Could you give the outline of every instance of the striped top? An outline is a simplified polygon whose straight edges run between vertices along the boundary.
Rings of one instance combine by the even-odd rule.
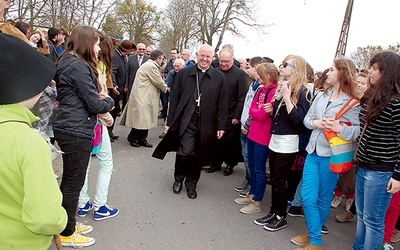
[[[400,99],[396,99],[389,104],[380,114],[375,120],[368,125],[361,140],[357,153],[357,158],[360,163],[360,167],[376,171],[384,171],[382,172],[394,171],[393,179],[400,180]],[[360,110],[360,120],[361,124],[360,129],[364,128],[365,121],[362,117],[366,114],[365,103]]]

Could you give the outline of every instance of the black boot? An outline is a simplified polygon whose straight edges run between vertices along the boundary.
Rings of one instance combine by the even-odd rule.
[[[228,165],[227,165],[223,173],[224,176],[228,176],[232,174],[234,166]]]

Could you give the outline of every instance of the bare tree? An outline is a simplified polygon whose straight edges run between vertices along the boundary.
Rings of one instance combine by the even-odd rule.
[[[195,44],[198,30],[198,25],[193,11],[193,7],[196,2],[193,0],[171,0],[164,11],[164,15],[163,19],[164,21],[159,33],[161,38],[160,49],[164,51],[168,51],[175,46],[180,51],[186,48],[192,48]]]
[[[251,29],[259,33],[266,33],[266,28],[268,25],[256,22],[257,16],[254,14],[257,7],[258,0],[170,0],[165,15],[168,20],[168,24],[162,38],[164,40],[169,40],[169,44],[174,44],[180,48],[180,46],[187,46],[192,44],[205,43],[213,45],[215,40],[215,51],[218,51],[227,31],[240,38],[245,38],[241,33],[242,28]],[[188,13],[186,13],[186,6],[188,9]]]
[[[255,9],[257,6],[258,0],[196,0],[199,15],[197,16],[200,29],[198,33],[200,36],[200,41],[203,43],[207,43],[213,45],[214,38],[218,38],[214,49],[217,52],[227,31],[240,38],[245,38],[241,33],[241,26],[247,29],[249,28],[257,32],[265,34],[267,25],[258,23],[256,22]]]
[[[71,30],[77,24],[94,26],[95,28],[101,27],[105,19],[106,15],[115,5],[115,0],[92,0],[88,1],[84,0],[15,0],[8,13],[8,16],[13,19],[18,19],[30,23],[31,27],[64,27]]]
[[[124,0],[123,2],[117,3],[116,10],[116,14],[115,18],[119,21],[117,22],[123,25],[123,31],[129,35],[129,39],[136,42],[141,42],[151,44],[156,40],[155,32],[157,29],[160,18],[160,14],[157,12],[156,7],[151,4],[147,4],[144,0]]]
[[[387,47],[382,47],[381,45],[375,46],[368,45],[367,47],[358,47],[356,51],[356,52],[351,53],[350,57],[359,69],[368,68],[369,66],[370,59],[376,54],[380,52],[385,50],[392,51],[396,53],[400,53],[400,44],[398,43],[395,45],[390,45]]]

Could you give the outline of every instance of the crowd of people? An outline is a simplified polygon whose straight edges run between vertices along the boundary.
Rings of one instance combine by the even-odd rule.
[[[113,168],[112,142],[120,138],[113,130],[117,122],[131,129],[126,139],[132,147],[154,147],[147,140],[149,129],[157,127],[158,119],[163,119],[164,130],[152,156],[162,160],[168,152],[176,151],[172,191],[178,195],[185,185],[188,198],[197,199],[197,186],[203,169],[207,173],[219,172],[225,162],[224,176],[231,175],[238,163],[243,161],[246,172],[243,183],[235,188],[241,197],[233,201],[243,206],[239,211],[245,215],[262,212],[261,202],[268,196],[271,206],[265,216],[255,219],[254,223],[273,233],[288,227],[287,216],[305,217],[307,230],[289,240],[302,249],[323,249],[322,233],[329,232],[325,224],[332,207],[337,209],[343,197],[347,198],[345,213],[336,216],[337,222],[350,222],[357,215],[356,233],[352,249],[394,249],[389,243],[400,241],[400,194],[400,56],[392,52],[380,52],[372,57],[369,69],[357,70],[353,61],[337,57],[326,71],[316,73],[303,57],[293,54],[286,56],[278,68],[271,58],[258,56],[249,59],[235,58],[233,45],[225,44],[217,55],[209,44],[202,44],[195,52],[195,60],[191,60],[191,49],[171,49],[169,61],[161,50],[128,40],[116,42],[106,34],[90,26],[76,26],[70,32],[61,28],[49,28],[46,33],[34,30],[25,22],[8,22],[2,19],[0,23],[0,46],[2,50],[0,76],[0,133],[6,138],[1,146],[3,154],[0,175],[0,222],[10,226],[0,230],[3,249],[47,249],[54,234],[55,242],[68,247],[82,247],[94,245],[95,239],[87,235],[94,227],[77,222],[76,216],[85,217],[93,210],[93,219],[100,221],[119,215],[119,209],[106,205]],[[332,172],[332,144],[327,134],[356,145],[352,150],[356,164],[343,173]],[[62,152],[63,172],[59,188],[51,165],[51,145],[56,143]],[[88,175],[92,155],[96,155],[99,163],[94,199],[88,194]],[[21,63],[27,64],[28,73],[22,75],[16,72]],[[10,2],[0,0],[0,19]],[[267,182],[271,185],[271,195],[265,195]],[[51,139],[46,144],[46,135]]]

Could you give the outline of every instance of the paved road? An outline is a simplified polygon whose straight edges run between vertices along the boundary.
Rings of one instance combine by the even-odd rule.
[[[94,229],[91,234],[96,240],[95,245],[86,249],[106,250],[115,249],[125,250],[132,249],[292,249],[296,247],[290,242],[290,238],[306,231],[305,219],[288,217],[288,228],[275,232],[269,232],[254,224],[253,220],[264,215],[268,212],[270,203],[270,186],[268,186],[263,203],[263,212],[246,216],[238,211],[241,207],[232,201],[238,197],[234,187],[242,182],[245,172],[242,164],[235,168],[233,175],[226,177],[222,175],[222,171],[210,174],[203,172],[197,189],[198,193],[198,198],[194,200],[187,198],[185,189],[178,195],[172,193],[174,153],[169,153],[165,160],[161,161],[151,157],[152,149],[142,147],[138,148],[131,147],[125,139],[130,129],[117,125],[114,132],[120,139],[113,143],[114,161],[114,170],[109,192],[108,203],[120,209],[120,214],[114,218],[98,222],[93,220],[93,211],[84,218],[77,218],[81,222],[92,225]],[[350,249],[355,233],[355,222],[342,224],[334,222],[334,216],[344,211],[344,201],[340,207],[332,211],[327,223],[330,233],[323,237],[325,249],[331,250]],[[98,162],[94,159],[90,175],[89,193],[93,194]],[[162,132],[161,125],[159,128],[150,130],[148,141],[155,146],[159,141],[158,135]]]

